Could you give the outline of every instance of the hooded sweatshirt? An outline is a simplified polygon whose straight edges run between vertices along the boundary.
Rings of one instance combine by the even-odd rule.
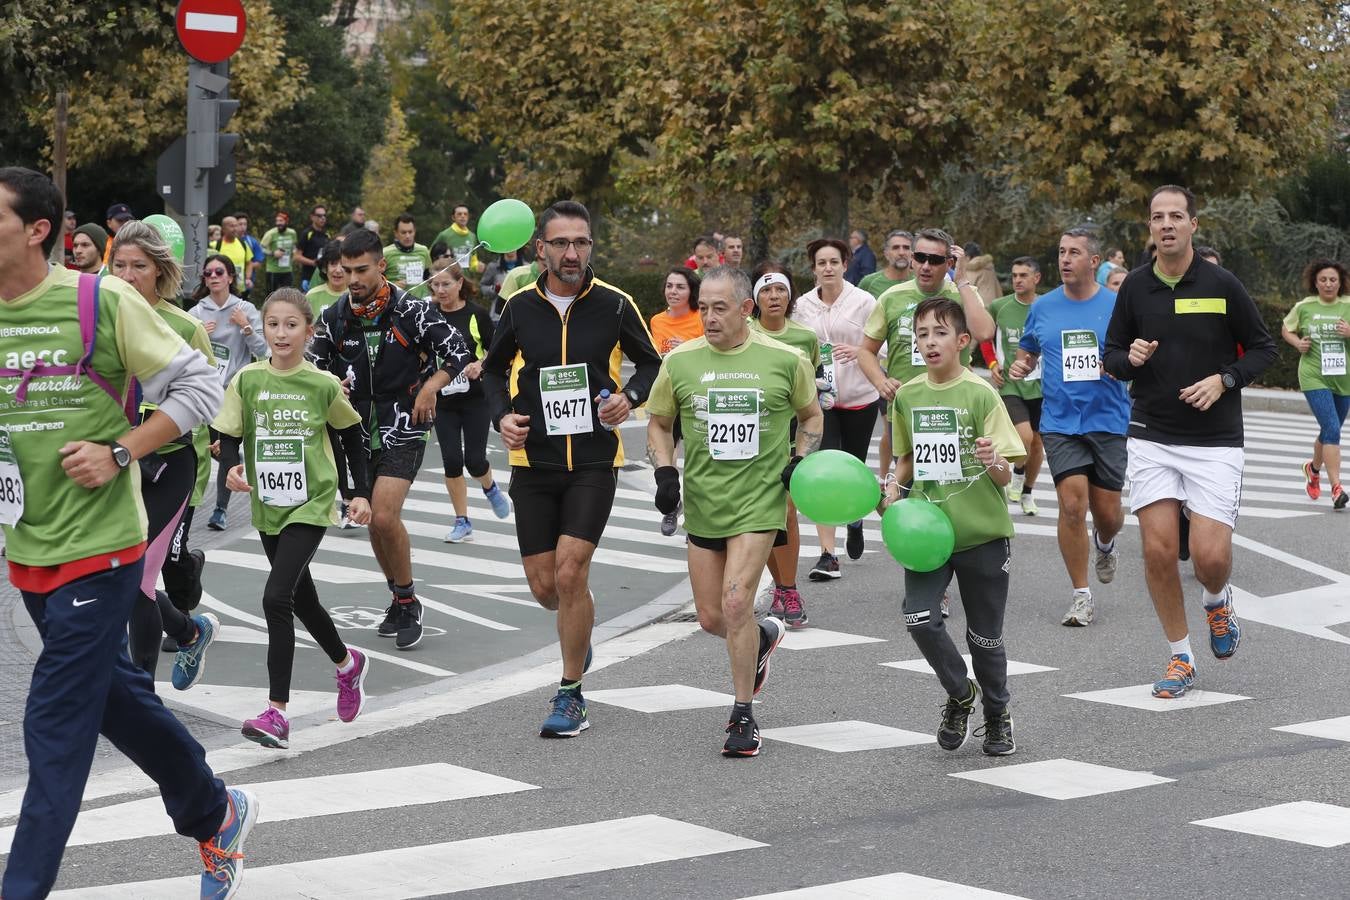
[[[999,280],[995,271],[993,256],[989,254],[983,254],[968,260],[965,269],[966,275],[981,296],[986,306],[1003,295]]]
[[[791,319],[815,332],[822,346],[822,365],[830,364],[825,358],[824,345],[840,343],[856,346],[861,345],[864,337],[864,326],[876,303],[878,298],[845,281],[842,292],[833,304],[827,305],[820,298],[817,288],[797,297]],[[878,393],[862,372],[855,359],[846,362],[837,360],[834,364],[834,379],[837,396],[836,406],[849,409],[857,409],[877,401]]]
[[[208,335],[217,363],[217,367],[223,382],[227,384],[236,373],[255,358],[262,360],[270,357],[270,352],[265,340],[260,313],[256,307],[231,293],[223,306],[219,306],[209,296],[203,297],[189,313],[204,324],[215,322],[215,329]],[[242,328],[229,321],[235,306],[241,307],[248,318],[253,334],[245,335]]]

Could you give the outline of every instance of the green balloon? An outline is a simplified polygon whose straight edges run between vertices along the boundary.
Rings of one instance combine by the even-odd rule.
[[[484,210],[477,223],[477,236],[493,253],[504,253],[520,249],[529,241],[535,230],[535,216],[529,206],[520,200],[507,198],[497,201]]]
[[[184,262],[185,254],[185,240],[183,232],[178,223],[167,215],[155,214],[146,217],[143,221],[157,230],[180,263]]]
[[[952,522],[939,507],[928,501],[912,497],[898,501],[887,508],[882,517],[882,529],[883,542],[893,557],[906,569],[917,572],[930,572],[945,564],[953,553],[955,538]]]
[[[790,494],[798,509],[810,520],[821,525],[844,525],[861,519],[876,508],[881,496],[878,482],[866,465],[855,457],[841,450],[823,450],[806,456],[795,469],[790,482]]]

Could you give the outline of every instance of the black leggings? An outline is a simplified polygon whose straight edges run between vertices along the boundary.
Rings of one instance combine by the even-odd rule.
[[[837,407],[824,411],[824,424],[821,449],[842,449],[865,463],[871,442],[878,409],[877,404],[873,403],[859,409],[845,409]]]
[[[196,478],[196,455],[190,445],[163,455],[152,454],[142,462],[142,499],[147,519],[146,575],[142,582],[142,599],[134,604],[129,623],[129,652],[133,663],[154,677],[162,634],[168,634],[183,643],[190,641],[195,628],[188,617],[171,603],[166,594],[154,590],[154,579],[162,567],[181,516],[186,509]]]
[[[187,507],[183,513],[173,537],[161,571],[167,594],[174,607],[183,612],[190,612],[199,604],[202,592],[201,579],[189,547],[189,540],[195,507]]]
[[[264,589],[262,604],[268,627],[268,659],[269,701],[288,703],[295,647],[294,618],[298,618],[334,664],[340,664],[347,656],[347,649],[326,609],[321,605],[308,567],[326,531],[320,526],[296,523],[285,526],[277,535],[260,534],[261,541],[272,568]]]
[[[229,470],[240,463],[237,450],[234,446],[227,447],[225,442],[221,442],[221,446],[218,458],[218,473],[216,481],[216,508],[223,510],[228,509],[231,493],[226,486]],[[213,429],[209,431],[211,442],[220,441],[220,433]]]
[[[466,467],[470,476],[477,478],[487,473],[490,468],[486,453],[487,442],[490,425],[486,398],[442,404],[438,407],[434,423],[446,478],[462,477]]]

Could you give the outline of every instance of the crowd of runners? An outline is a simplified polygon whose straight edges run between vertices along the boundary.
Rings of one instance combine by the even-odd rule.
[[[1062,624],[1089,627],[1097,611],[1090,583],[1116,577],[1124,485],[1139,523],[1147,583],[1167,644],[1153,696],[1177,699],[1193,685],[1200,659],[1192,645],[1177,562],[1188,558],[1200,583],[1211,654],[1231,658],[1242,637],[1228,581],[1244,464],[1241,392],[1275,360],[1277,346],[1240,281],[1196,249],[1197,200],[1184,186],[1161,186],[1148,201],[1147,223],[1156,257],[1123,275],[1107,265],[1097,231],[1069,227],[1058,240],[1059,287],[1039,295],[1040,265],[1028,255],[1012,262],[1012,294],[980,289],[965,247],[937,227],[888,234],[883,268],[854,284],[857,241],[813,240],[803,282],[773,260],[743,270],[740,242],[704,240],[664,280],[667,309],[648,323],[632,297],[594,272],[591,218],[583,204],[561,200],[539,215],[530,263],[503,268],[494,302],[479,304],[483,270],[465,210],[429,249],[415,241],[415,222],[400,216],[390,246],[364,226],[322,243],[270,232],[263,240],[266,295],[240,299],[256,268],[223,245],[206,259],[190,309],[178,305],[181,265],[156,228],[134,219],[120,221],[103,263],[78,270],[48,266],[63,207],[52,181],[34,171],[0,168],[0,506],[9,572],[43,638],[24,723],[31,772],[3,886],[6,898],[43,897],[53,884],[101,732],[157,782],[177,830],[202,844],[202,897],[231,896],[258,801],[213,776],[200,746],[156,698],[153,676],[162,644],[173,651],[172,687],[186,691],[198,682],[220,623],[197,609],[204,556],[187,545],[192,510],[209,495],[210,459],[218,459],[211,523],[223,528],[231,494],[243,494],[271,566],[261,600],[267,628],[267,705],[240,727],[249,740],[284,750],[297,617],[334,665],[339,719],[349,723],[363,712],[371,660],[341,639],[307,569],[329,527],[365,527],[389,591],[379,635],[410,652],[423,640],[422,611],[402,509],[434,430],[455,515],[445,541],[471,541],[466,471],[501,518],[512,515],[530,593],[557,616],[561,676],[540,736],[570,738],[592,726],[582,685],[591,662],[595,604],[588,571],[609,519],[625,449],[620,427],[642,406],[662,533],[684,530],[693,600],[702,629],[726,641],[734,699],[721,753],[752,758],[761,748],[753,703],[784,634],[809,623],[798,575],[800,529],[788,488],[802,458],[825,447],[868,460],[880,416],[881,505],[912,495],[936,503],[952,522],[956,545],[945,565],[896,578],[896,611],[946,693],[936,740],[951,751],[976,733],[989,756],[1016,752],[1002,627],[1014,563],[1012,514],[1034,516],[1041,469],[1053,479],[1068,604]],[[1326,466],[1335,508],[1343,508],[1338,433],[1347,409],[1345,267],[1326,261],[1309,274],[1310,297],[1290,312],[1281,336],[1301,353],[1300,380],[1322,430],[1305,474],[1311,497]],[[833,526],[815,525],[822,553],[806,575],[822,592],[844,575]],[[973,680],[946,626],[953,579],[960,591]],[[512,481],[498,486],[486,458],[491,429],[508,452]],[[858,561],[866,548],[862,520],[845,525],[845,556]],[[774,582],[767,615],[756,618],[756,589],[767,566]],[[293,285],[282,261],[299,259],[308,294]],[[990,381],[971,370],[977,357],[989,366]],[[983,726],[967,727],[981,701]]]

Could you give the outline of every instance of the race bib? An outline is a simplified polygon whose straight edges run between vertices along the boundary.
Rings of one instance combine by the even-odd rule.
[[[956,411],[950,407],[915,408],[912,413],[911,428],[913,451],[914,480],[919,481],[931,481],[944,482],[961,480],[963,476],[960,455],[959,431]]]
[[[17,525],[24,513],[24,487],[21,473],[12,449],[10,433],[6,430],[0,430],[0,524],[12,526]]]
[[[1101,377],[1101,361],[1097,336],[1093,330],[1065,330],[1061,332],[1062,362],[1062,380],[1067,383],[1074,382],[1099,381]]]
[[[760,438],[760,394],[759,390],[709,388],[708,393],[708,419],[707,444],[710,455],[714,460],[743,460],[755,458],[759,454]]]
[[[907,331],[902,333],[909,339],[911,346],[911,363],[914,367],[921,368],[925,366],[925,362],[922,354],[918,347],[912,331]]]
[[[451,382],[440,389],[441,396],[451,396],[468,392],[470,388],[470,382],[462,370]]]
[[[545,367],[540,370],[540,391],[547,434],[554,435],[586,434],[593,431],[587,366],[583,364]]]
[[[216,360],[216,367],[219,374],[224,378],[227,372],[229,366],[230,354],[229,348],[222,344],[212,342],[211,345],[214,356]]]
[[[255,471],[260,500],[264,505],[283,508],[296,507],[308,501],[303,439],[294,437],[258,437],[255,441]]]
[[[826,342],[820,345],[821,362],[823,371],[823,376],[828,385],[828,391],[832,393],[836,391],[836,386],[835,365],[833,357],[833,347],[832,343]]]
[[[1324,339],[1320,342],[1321,374],[1330,376],[1347,374],[1346,344],[1344,340],[1330,340]]]
[[[409,286],[418,284],[422,281],[424,266],[420,260],[406,261],[401,264],[402,276],[404,282]]]

